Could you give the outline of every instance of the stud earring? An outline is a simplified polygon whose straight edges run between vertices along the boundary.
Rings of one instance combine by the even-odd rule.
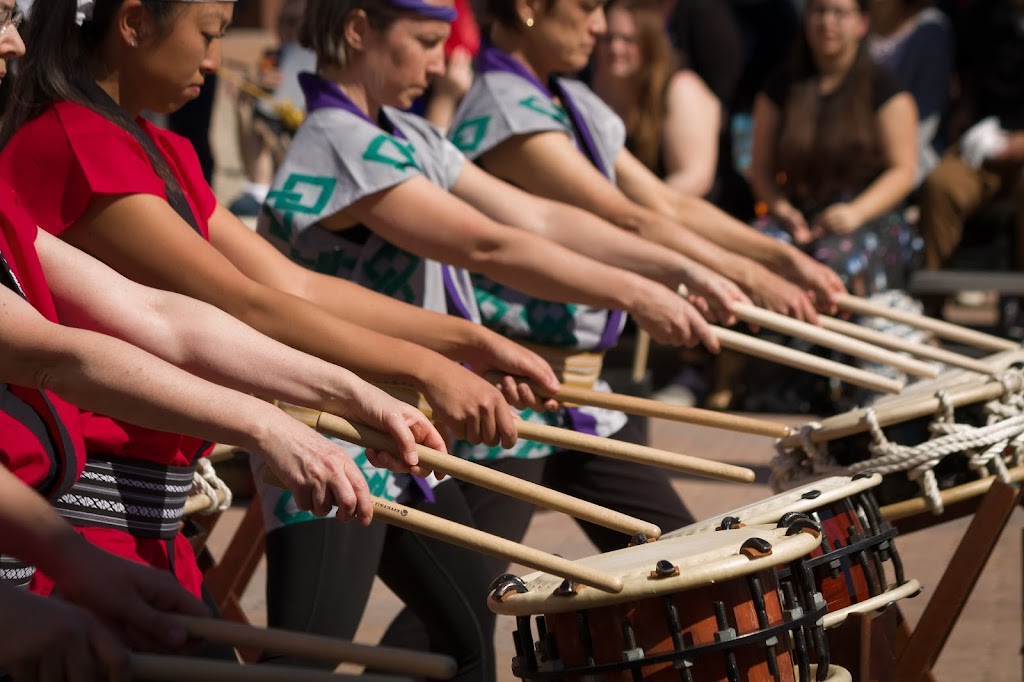
[[[525,20],[525,25],[529,28],[533,27],[534,25],[534,20],[531,16]]]
[[[130,42],[130,46],[133,48],[137,48],[138,46],[137,41],[133,39]]]

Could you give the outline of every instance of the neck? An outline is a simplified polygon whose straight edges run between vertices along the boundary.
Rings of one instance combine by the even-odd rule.
[[[367,92],[365,87],[361,80],[356,77],[356,70],[352,67],[341,67],[331,65],[318,67],[318,76],[338,86],[352,102],[372,120],[376,121],[379,116],[381,104],[372,100]]]
[[[507,53],[518,61],[542,83],[547,83],[552,73],[551,69],[545,67],[536,59],[531,59],[529,49],[523,45],[524,41],[520,35],[496,22],[491,30],[490,38],[495,47]]]
[[[827,78],[841,77],[849,71],[857,57],[858,51],[855,49],[848,53],[844,52],[832,56],[822,57],[815,56],[814,60],[818,71],[821,76]]]
[[[143,107],[137,98],[131,96],[132,88],[126,86],[124,82],[124,73],[120,68],[109,68],[106,64],[117,64],[121,63],[116,57],[111,54],[110,50],[115,48],[109,48],[102,51],[99,59],[90,65],[89,72],[101,89],[132,118],[136,118],[141,114]]]

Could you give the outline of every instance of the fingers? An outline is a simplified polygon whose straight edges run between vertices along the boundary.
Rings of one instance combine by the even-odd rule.
[[[510,409],[497,410],[496,417],[497,417],[496,426],[497,432],[500,438],[500,442],[503,448],[511,448],[517,441],[518,437],[514,415]]]
[[[89,641],[92,650],[99,662],[99,667],[107,673],[102,678],[110,682],[126,682],[131,679],[131,668],[129,652],[120,641],[98,623],[94,623],[90,628]],[[80,678],[84,680],[93,680],[100,676],[94,675]]]

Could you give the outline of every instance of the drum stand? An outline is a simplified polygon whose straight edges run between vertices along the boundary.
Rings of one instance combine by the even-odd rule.
[[[911,632],[896,604],[883,612],[852,615],[840,626],[828,632],[832,660],[850,671],[855,680],[885,682],[914,682],[933,679],[931,671],[1012,513],[1022,498],[1022,490],[996,480],[980,500],[975,499],[976,512],[941,578],[935,588],[915,629]],[[957,505],[938,518],[920,515],[895,522],[903,534],[971,513],[969,507]]]

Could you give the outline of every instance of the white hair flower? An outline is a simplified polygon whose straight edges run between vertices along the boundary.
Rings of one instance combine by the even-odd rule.
[[[95,0],[78,0],[75,21],[78,26],[82,26],[84,22],[92,19],[95,4]]]

